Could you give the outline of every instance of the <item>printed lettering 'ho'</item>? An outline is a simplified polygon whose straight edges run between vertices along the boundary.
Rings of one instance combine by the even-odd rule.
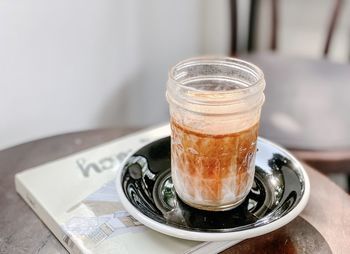
[[[110,170],[114,168],[119,165],[130,152],[130,151],[126,152],[122,152],[117,154],[102,158],[96,161],[92,161],[88,162],[85,158],[81,158],[76,161],[76,163],[78,167],[82,173],[84,177],[88,177],[90,176],[90,172],[93,171],[96,173],[100,173],[107,170]]]

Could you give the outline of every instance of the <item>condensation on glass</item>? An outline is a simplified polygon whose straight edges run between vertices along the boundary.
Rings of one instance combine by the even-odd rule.
[[[240,204],[249,192],[253,182],[255,168],[254,165],[261,107],[264,101],[264,91],[265,83],[262,71],[257,67],[247,62],[233,58],[205,57],[203,58],[193,58],[181,62],[170,70],[167,86],[167,99],[169,103],[171,120],[171,170],[174,187],[180,199],[189,205],[200,209],[217,211],[230,209]]]

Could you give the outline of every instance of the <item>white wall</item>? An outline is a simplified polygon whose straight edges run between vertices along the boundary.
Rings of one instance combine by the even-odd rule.
[[[190,0],[68,0],[1,0],[0,5],[0,95],[0,149],[37,138],[65,132],[113,125],[126,126],[144,126],[164,121],[168,119],[168,111],[164,96],[168,68],[183,58],[205,53],[218,53],[223,54],[227,53],[228,38],[227,1],[221,0],[214,5],[212,1]]]

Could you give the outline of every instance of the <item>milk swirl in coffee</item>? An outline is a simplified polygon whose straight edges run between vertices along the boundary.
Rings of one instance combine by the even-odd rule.
[[[208,134],[192,131],[172,120],[171,129],[172,127],[172,178],[178,195],[184,202],[198,207],[205,206],[220,206],[239,202],[249,191],[252,185],[254,173],[254,162],[258,127],[258,123],[245,130],[236,133],[218,134]]]

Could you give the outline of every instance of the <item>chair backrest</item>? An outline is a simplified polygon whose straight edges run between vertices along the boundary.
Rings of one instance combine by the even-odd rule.
[[[250,0],[249,23],[249,27],[247,44],[247,48],[248,52],[255,50],[256,36],[257,18],[259,9],[260,1],[262,0]],[[333,0],[334,4],[325,40],[325,44],[323,50],[323,55],[325,58],[328,54],[331,43],[339,16],[340,10],[342,6],[343,0]],[[278,32],[280,16],[279,14],[280,4],[279,0],[271,0],[271,33],[270,44],[269,48],[272,50],[276,50],[278,47]],[[230,50],[231,55],[236,55],[237,51],[237,39],[238,41],[237,32],[238,23],[237,4],[237,0],[230,0],[231,28],[231,41]]]

